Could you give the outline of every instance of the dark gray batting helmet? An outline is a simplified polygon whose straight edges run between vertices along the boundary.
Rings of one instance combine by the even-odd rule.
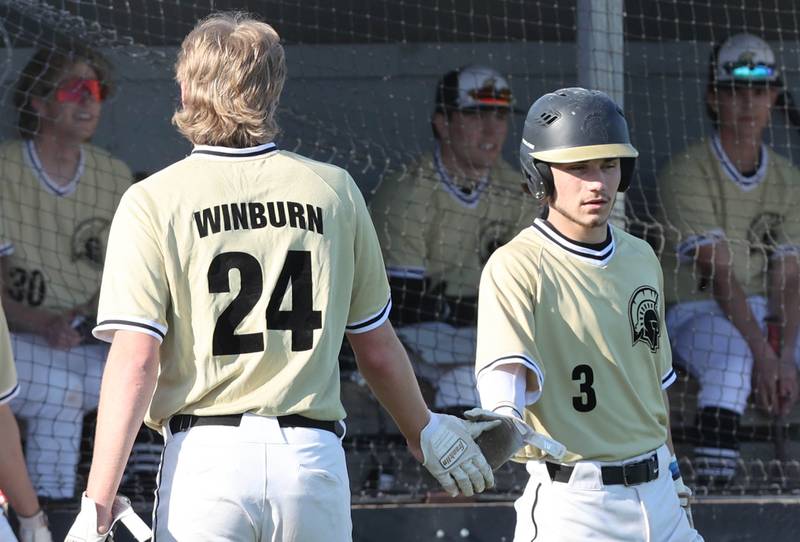
[[[520,149],[520,161],[531,192],[538,200],[553,195],[554,185],[550,163],[570,163],[603,158],[621,158],[621,180],[618,191],[624,192],[630,184],[638,152],[631,144],[627,123],[620,107],[607,95],[603,92],[581,88],[565,88],[546,94],[535,101],[529,110],[525,121]]]

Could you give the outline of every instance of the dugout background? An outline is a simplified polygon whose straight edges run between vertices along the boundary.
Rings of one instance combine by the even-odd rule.
[[[467,63],[487,64],[508,76],[518,107],[525,111],[535,97],[556,88],[577,85],[578,0],[273,0],[265,1],[93,0],[69,1],[0,0],[3,45],[0,51],[0,138],[15,137],[15,116],[10,104],[10,89],[37,44],[52,42],[56,36],[78,37],[101,48],[114,63],[118,92],[106,106],[95,143],[110,150],[137,172],[153,172],[187,155],[190,148],[169,123],[180,96],[172,71],[178,44],[198,19],[216,9],[244,8],[257,14],[273,25],[285,41],[289,76],[281,102],[279,146],[348,168],[367,196],[381,178],[434,146],[429,124],[436,81],[444,72]],[[711,131],[704,105],[708,60],[712,43],[746,30],[770,41],[788,88],[800,93],[800,7],[794,0],[629,0],[624,2],[623,34],[624,104],[635,146],[640,150],[636,180],[628,193],[629,217],[647,218],[647,204],[656,198],[655,174],[669,157]],[[495,537],[474,526],[469,537],[459,536],[459,522],[496,525],[511,522],[508,505],[411,508],[389,497],[373,499],[354,515],[358,540],[434,540],[437,520],[445,527],[445,540],[502,540],[505,532]],[[695,516],[710,540],[795,540],[798,536],[798,490],[778,486],[770,491],[710,498],[695,506]],[[796,164],[800,163],[798,132],[776,114],[766,140]],[[523,114],[513,116],[504,151],[505,159],[515,166]],[[382,531],[374,525],[403,525],[427,517],[413,536],[395,526]],[[797,464],[798,440],[793,441],[791,461]],[[56,527],[71,516],[52,514]],[[769,460],[769,445],[755,450]],[[606,1],[588,2],[602,10]]]

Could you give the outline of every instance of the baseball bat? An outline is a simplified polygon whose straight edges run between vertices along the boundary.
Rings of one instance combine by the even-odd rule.
[[[777,416],[773,419],[772,426],[774,436],[775,458],[782,462],[786,460],[786,450],[784,430],[785,426],[785,416],[781,413],[782,403],[782,398],[779,394],[777,397]],[[767,338],[768,342],[778,357],[780,357],[783,346],[782,326],[779,320],[773,317],[766,318]],[[775,386],[780,386],[778,381]]]

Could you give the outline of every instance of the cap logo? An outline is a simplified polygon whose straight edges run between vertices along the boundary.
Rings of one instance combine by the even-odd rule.
[[[495,105],[507,105],[511,100],[511,91],[507,88],[496,89],[497,80],[493,77],[489,77],[483,81],[480,87],[469,90],[467,93],[473,100],[483,103],[487,103]]]
[[[739,55],[738,62],[742,64],[747,64],[751,65],[755,64],[755,59],[756,53],[749,51],[745,51]]]

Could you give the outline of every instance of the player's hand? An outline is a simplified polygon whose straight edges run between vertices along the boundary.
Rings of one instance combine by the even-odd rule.
[[[566,452],[566,448],[560,443],[535,431],[522,420],[514,416],[506,415],[480,408],[475,408],[463,413],[467,419],[473,421],[501,421],[500,425],[483,433],[476,441],[493,469],[497,469],[526,445],[531,445],[541,450],[556,459],[561,459]]]
[[[681,506],[686,514],[690,526],[694,529],[693,518],[691,508],[691,502],[693,493],[691,489],[683,483],[682,477],[678,477],[674,482],[675,489]]]
[[[778,412],[779,402],[778,387],[780,363],[777,356],[769,345],[765,342],[763,347],[760,348],[760,352],[754,351],[754,361],[753,372],[754,388],[758,405],[769,414],[774,414]]]
[[[420,436],[420,445],[423,456],[423,464],[449,494],[454,497],[459,494],[459,490],[466,496],[472,496],[475,492],[479,493],[494,485],[494,479],[491,468],[474,440],[483,432],[501,423],[497,420],[486,422],[473,422],[462,420],[454,416],[435,413],[431,413],[429,422],[422,430]]]
[[[65,538],[65,542],[104,542],[117,522],[122,523],[138,542],[143,542],[153,537],[150,529],[134,511],[128,498],[122,495],[117,495],[112,504],[110,525],[108,529],[102,533],[98,532],[98,522],[97,506],[94,500],[87,496],[84,491],[81,500],[81,509],[76,519]]]
[[[56,314],[46,319],[43,327],[40,331],[40,335],[47,341],[48,345],[54,348],[65,350],[72,348],[80,344],[82,339],[81,335],[75,328],[73,324],[75,320],[76,314],[72,311]]]
[[[52,536],[48,526],[47,517],[41,509],[37,514],[29,517],[18,516],[19,526],[19,542],[52,542]]]
[[[785,416],[789,414],[798,399],[798,371],[793,356],[793,352],[789,352],[789,355],[782,356],[780,360],[778,379],[778,391],[777,391],[779,403],[778,415]],[[788,351],[793,349],[786,349]]]
[[[109,534],[110,530],[103,533],[98,533],[98,523],[97,506],[94,500],[88,497],[84,491],[81,498],[81,506],[80,511],[69,531],[64,542],[101,542],[105,541]]]
[[[686,514],[690,527],[694,528],[692,512],[691,511],[691,500],[693,493],[691,489],[684,484],[679,470],[679,466],[676,458],[673,454],[669,467],[678,499],[681,507]]]

